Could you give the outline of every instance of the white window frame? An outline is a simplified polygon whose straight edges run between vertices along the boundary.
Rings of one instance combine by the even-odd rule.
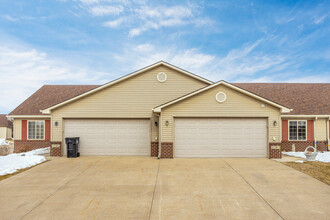
[[[307,141],[308,133],[308,127],[307,120],[288,120],[288,140],[291,141]],[[301,121],[306,123],[306,138],[303,140],[298,140],[298,122]],[[290,123],[291,121],[296,122],[297,122],[297,139],[293,140],[294,139],[290,139]]]
[[[45,129],[46,131],[45,124],[45,120],[27,120],[27,140],[45,140]],[[29,122],[43,122],[44,124],[44,126],[43,139],[30,139],[29,136]]]

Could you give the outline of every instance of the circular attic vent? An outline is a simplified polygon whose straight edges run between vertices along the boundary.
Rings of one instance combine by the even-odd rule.
[[[162,72],[161,72],[157,74],[157,80],[160,82],[165,82],[167,80],[167,76],[166,73]]]
[[[226,94],[222,92],[218,92],[216,95],[216,100],[220,103],[221,103],[225,102],[226,98]]]

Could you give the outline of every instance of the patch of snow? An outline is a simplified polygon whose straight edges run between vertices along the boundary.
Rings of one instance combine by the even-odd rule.
[[[298,160],[294,162],[298,163],[304,163],[304,161],[300,160]]]
[[[328,163],[330,162],[330,152],[322,152],[324,153],[319,152],[318,153],[315,159],[317,161]],[[283,152],[281,153],[285,155],[297,157],[304,158],[306,159],[306,155],[305,157],[304,152]]]
[[[40,154],[44,154],[49,153],[50,149],[49,147],[47,148],[38,149],[23,153],[20,153],[16,154],[16,153],[5,156],[0,156],[0,176],[17,172],[20,169],[22,169],[34,166],[43,162],[46,160],[44,156],[40,156]]]
[[[9,145],[9,143],[4,139],[0,139],[0,145]]]

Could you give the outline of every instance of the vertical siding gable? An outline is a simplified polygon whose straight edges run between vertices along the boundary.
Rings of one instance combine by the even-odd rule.
[[[175,123],[173,117],[261,117],[268,118],[269,132],[269,141],[280,142],[280,132],[279,125],[273,127],[273,121],[280,121],[280,109],[266,104],[261,101],[230,88],[224,85],[220,85],[169,106],[162,109],[162,121],[161,125],[163,130],[162,135],[162,141],[166,141],[170,142],[173,141],[173,124]],[[226,101],[222,103],[217,102],[215,97],[218,92],[224,92],[227,97]],[[169,121],[172,126],[164,126],[165,121]],[[260,104],[265,104],[263,109]]]
[[[52,121],[56,121],[60,124],[56,127],[52,124],[52,140],[57,141],[62,141],[62,136],[63,118],[143,118],[152,118],[152,108],[196,90],[208,85],[208,84],[172,69],[165,66],[161,65],[118,83],[68,104],[53,110],[51,114],[52,116]],[[167,80],[163,83],[158,82],[157,75],[160,72],[165,72],[167,75]],[[158,128],[153,125],[151,130],[152,136],[152,141],[158,134]]]

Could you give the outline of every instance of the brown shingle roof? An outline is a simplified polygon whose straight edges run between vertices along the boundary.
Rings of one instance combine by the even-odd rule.
[[[241,88],[254,93],[275,102],[279,103],[292,109],[291,115],[330,115],[330,83],[232,83]]]
[[[328,83],[270,83],[234,83],[232,84],[260,96],[295,110],[288,114],[306,115],[330,115],[330,84]],[[8,115],[41,115],[40,110],[47,108],[74,97],[97,87],[99,85],[45,85],[37,91]]]
[[[43,114],[39,111],[54,105],[72,98],[76,96],[86,92],[99,86],[97,85],[44,85],[9,114],[10,115],[39,115]]]
[[[9,121],[6,116],[5,114],[0,114],[0,127],[5,127],[12,128],[13,126],[12,121]]]

